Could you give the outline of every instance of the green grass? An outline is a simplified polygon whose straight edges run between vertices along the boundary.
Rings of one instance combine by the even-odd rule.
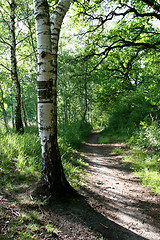
[[[0,172],[2,176],[0,179],[1,184],[6,182],[10,188],[14,188],[14,181],[16,186],[16,180],[21,180],[25,181],[29,176],[33,176],[37,178],[37,181],[40,177],[41,167],[41,152],[40,141],[37,126],[33,126],[25,129],[25,134],[21,135],[12,130],[6,132],[1,129],[0,132],[0,138],[1,143],[0,148]],[[78,182],[83,182],[83,169],[86,165],[80,156],[79,157],[75,148],[75,145],[80,144],[79,136],[75,141],[76,143],[72,145],[66,140],[65,131],[58,138],[59,146],[61,154],[62,162],[64,169],[66,175],[68,179],[74,186],[74,187],[78,187]],[[81,141],[83,136],[79,131]],[[78,137],[78,132],[76,134]]]
[[[160,154],[154,153],[143,152],[142,149],[135,147],[137,148],[132,148],[132,149],[129,155],[125,157],[125,161],[130,163],[136,174],[138,176],[145,186],[149,187],[155,194],[160,194]]]
[[[7,229],[7,231],[2,235],[0,235],[1,239],[13,239],[26,240],[37,239],[38,235],[41,234],[39,235],[46,238],[43,239],[50,239],[50,237],[56,238],[56,237],[58,233],[58,229],[51,224],[44,221],[43,220],[43,214],[39,213],[39,212],[34,210],[30,210],[16,217],[17,216],[12,216],[11,212],[6,211],[2,210],[1,215],[6,221],[5,224],[5,229]],[[18,211],[17,214],[18,215]]]
[[[49,199],[44,196],[43,199],[32,199],[32,197],[27,194],[28,190],[40,179],[41,165],[41,149],[39,136],[37,126],[33,126],[25,129],[25,133],[23,135],[17,134],[14,130],[10,129],[7,133],[4,129],[0,128],[0,187],[2,190],[1,194],[9,196],[14,206],[20,206],[23,210],[23,214],[13,214],[12,207],[2,208],[0,212],[0,216],[4,230],[3,234],[0,233],[0,239],[18,239],[22,240],[27,239],[38,239],[38,234],[43,234],[40,236],[44,236],[44,239],[56,238],[58,231],[56,227],[43,221],[43,214],[40,210],[40,206],[47,204]],[[75,144],[72,144],[72,141],[66,141],[67,137],[64,130],[58,137],[59,146],[61,154],[62,162],[67,179],[76,190],[84,183],[84,172],[87,165],[79,155],[75,148],[87,133],[90,129],[82,131],[84,133],[79,132],[80,138],[76,132],[77,140],[75,138]],[[77,131],[80,128],[76,127]]]
[[[102,144],[112,143],[116,141],[121,142],[126,142],[130,136],[128,132],[128,130],[124,129],[118,129],[113,131],[112,129],[104,128],[103,130],[98,133],[101,135],[101,134],[104,136],[100,136],[100,138],[99,139],[99,143]]]
[[[111,142],[111,138],[107,136],[101,136],[98,141],[99,144],[107,144]]]
[[[160,122],[156,121],[150,124],[144,123],[146,122],[141,122],[141,126],[140,130],[135,133],[130,139],[129,143],[131,146],[132,152],[130,156],[126,157],[126,161],[129,161],[134,169],[136,173],[145,186],[149,187],[154,193],[159,194],[160,194],[160,140],[159,142],[160,136]]]

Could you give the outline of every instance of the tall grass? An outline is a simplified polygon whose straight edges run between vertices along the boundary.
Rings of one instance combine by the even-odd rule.
[[[37,127],[35,126],[25,128],[25,132],[22,136],[11,129],[7,132],[6,132],[1,125],[0,132],[0,187],[2,191],[1,194],[8,194],[12,199],[22,208],[23,214],[14,215],[9,204],[7,208],[3,207],[0,212],[1,223],[3,228],[3,231],[0,238],[7,239],[15,238],[18,239],[38,239],[39,233],[41,233],[45,235],[47,239],[57,237],[58,229],[45,221],[41,221],[44,217],[42,213],[39,210],[41,205],[47,204],[48,198],[38,199],[31,196],[26,189],[30,189],[40,178],[41,166],[41,149],[39,136]],[[80,183],[82,185],[84,177],[84,167],[86,165],[77,153],[75,146],[79,144],[85,134],[81,132],[79,127],[76,124],[72,127],[60,129],[58,137],[59,145],[61,154],[62,162],[67,179],[75,189],[79,189]],[[72,136],[73,132],[75,133],[73,139]],[[86,134],[89,129],[84,131]],[[72,129],[72,133],[70,133],[70,129]]]
[[[37,175],[40,170],[40,165],[41,153],[39,137],[35,127],[30,127],[29,131],[26,131],[24,135],[21,135],[12,130],[8,131],[10,132],[5,132],[1,130],[1,150],[0,148],[1,160],[2,168],[4,167],[8,167],[14,163],[17,169],[23,171],[27,174],[33,174]]]
[[[23,178],[26,179],[30,176],[33,176],[39,179],[41,174],[41,149],[39,135],[37,126],[31,126],[25,129],[25,132],[22,136],[11,129],[7,132],[1,128],[0,131],[0,173],[1,177],[0,183],[5,183],[9,185],[13,182],[13,179]],[[78,187],[79,182],[83,181],[83,172],[82,168],[86,165],[80,157],[78,156],[76,148],[88,133],[89,129],[87,130],[80,131],[79,125],[74,124],[73,126],[69,126],[68,128],[64,128],[59,131],[58,141],[62,159],[62,163],[64,168],[65,173],[68,179],[74,187]]]

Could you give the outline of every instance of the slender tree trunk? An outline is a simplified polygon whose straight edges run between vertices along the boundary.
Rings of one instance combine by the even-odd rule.
[[[63,106],[63,122],[64,126],[66,126],[68,122],[67,111],[67,101],[65,93],[66,89],[65,77],[64,70],[64,64],[63,62],[63,66],[62,79],[62,92]]]
[[[81,127],[84,127],[84,125],[86,117],[88,103],[87,100],[87,60],[85,60],[85,64],[84,69],[85,67],[84,74],[84,107],[82,119]]]
[[[57,51],[54,56],[52,47],[51,38],[51,33],[49,12],[49,8],[47,0],[34,0],[34,4],[36,24],[37,41],[38,59],[38,75],[37,79],[38,101],[38,119],[39,131],[41,140],[42,158],[42,183],[53,193],[61,193],[71,191],[72,189],[65,177],[62,165],[61,160],[60,154],[57,142],[57,92],[56,88],[57,76]],[[58,48],[56,46],[56,51]]]
[[[4,103],[4,95],[1,85],[0,86],[1,95],[2,101],[0,103],[2,109],[3,117],[5,125],[6,130],[8,130],[7,116]]]
[[[14,127],[14,111],[13,102],[12,93],[11,95],[11,99],[10,97],[11,105],[11,112],[12,124],[13,129]]]
[[[16,5],[15,0],[12,0],[10,4],[11,14],[10,16],[11,22],[10,30],[11,34],[11,77],[13,82],[15,86],[15,123],[16,129],[18,132],[23,133],[24,131],[21,115],[21,94],[20,83],[18,79],[17,69],[16,52],[16,45],[15,28],[15,13]]]
[[[23,121],[25,125],[25,127],[28,127],[27,119],[27,115],[25,105],[23,100],[23,96],[22,98],[22,105],[23,117]]]

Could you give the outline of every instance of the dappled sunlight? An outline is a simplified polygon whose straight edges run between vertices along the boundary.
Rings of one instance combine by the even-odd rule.
[[[123,157],[119,154],[114,154],[113,148],[124,148],[125,146],[119,143],[105,144],[97,144],[100,135],[92,134],[87,143],[85,143],[81,150],[81,152],[85,157],[87,163],[89,163],[88,172],[88,177],[90,184],[88,184],[84,190],[84,194],[89,198],[89,200],[99,212],[103,212],[103,214],[108,219],[125,228],[134,232],[143,237],[143,239],[153,239],[153,237],[158,240],[160,236],[159,227],[160,227],[159,218],[159,209],[160,197],[156,196],[149,190],[142,185],[139,180],[132,171],[129,164],[123,161]]]

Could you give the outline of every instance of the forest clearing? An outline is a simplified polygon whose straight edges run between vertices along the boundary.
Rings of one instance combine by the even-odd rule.
[[[160,240],[160,82],[160,0],[0,0],[0,180],[0,239],[59,239],[132,240],[137,239]]]

